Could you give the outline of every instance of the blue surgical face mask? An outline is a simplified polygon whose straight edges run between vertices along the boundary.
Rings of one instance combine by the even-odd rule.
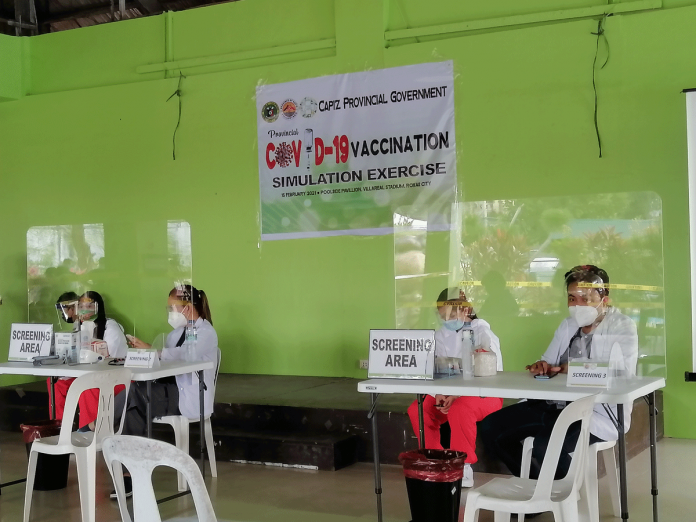
[[[465,322],[459,319],[450,319],[452,320],[447,320],[443,321],[443,326],[448,329],[452,331],[457,331],[464,327],[465,323]]]

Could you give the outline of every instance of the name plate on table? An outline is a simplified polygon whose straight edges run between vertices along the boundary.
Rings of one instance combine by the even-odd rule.
[[[145,350],[129,349],[125,360],[124,367],[128,367],[151,368],[149,369],[159,368],[160,363],[157,351],[153,350]]]
[[[53,332],[53,325],[47,324],[29,324],[13,323],[11,329],[11,335],[8,359],[10,361],[31,361],[38,356],[50,356]]]
[[[574,386],[608,387],[609,383],[609,362],[585,361],[573,361],[568,364],[567,386]]]
[[[368,378],[429,379],[433,379],[434,364],[435,334],[434,330],[370,330],[370,342],[368,366]]]

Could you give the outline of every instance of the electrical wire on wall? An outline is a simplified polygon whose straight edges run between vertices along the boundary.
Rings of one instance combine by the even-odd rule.
[[[604,15],[598,22],[597,32],[590,33],[596,36],[596,48],[592,68],[592,81],[594,96],[594,123],[599,151],[599,158],[602,158],[602,146],[598,122],[598,98],[596,81],[597,63],[599,52],[600,40],[604,41],[606,49],[606,58],[600,68],[603,69],[607,64],[609,60],[609,43],[605,33],[604,25],[607,15]]]
[[[177,88],[175,92],[167,99],[167,102],[175,96],[178,98],[178,117],[176,126],[174,130],[173,137],[173,160],[176,160],[176,135],[181,121],[182,107],[181,88],[183,80],[185,77],[180,71]]]

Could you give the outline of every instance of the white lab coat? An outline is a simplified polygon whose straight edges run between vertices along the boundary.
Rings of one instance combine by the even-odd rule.
[[[461,344],[457,344],[457,335],[462,335],[461,330],[459,332],[448,329],[443,326],[435,332],[435,357],[444,357],[461,358]],[[497,355],[497,371],[503,371],[503,363],[499,338],[491,331],[489,323],[481,319],[474,319],[471,324],[475,340],[486,333],[491,341],[491,350]]]
[[[179,409],[182,415],[190,419],[198,419],[200,415],[199,383],[196,374],[185,374],[176,376],[179,393]],[[196,349],[199,360],[216,362],[218,355],[218,338],[215,330],[211,324],[206,320],[200,318],[196,320],[197,336]],[[185,360],[184,346],[178,347],[176,346],[186,327],[178,327],[167,336],[166,345],[161,354],[161,360]],[[213,410],[214,392],[213,386],[215,373],[215,369],[204,370],[204,378],[207,388],[204,393],[204,415],[211,415]]]
[[[123,327],[113,319],[107,318],[105,328],[103,341],[107,342],[109,356],[113,358],[126,358],[128,347]]]
[[[637,330],[635,324],[631,319],[614,308],[610,307],[601,323],[592,331],[591,354],[591,359],[605,360],[609,359],[616,364],[617,369],[623,370],[628,378],[636,375],[638,352],[638,343]],[[580,327],[574,319],[568,317],[562,321],[541,360],[553,365],[559,365],[561,357],[568,347],[571,339]],[[590,432],[601,439],[611,441],[618,439],[618,432],[609,415],[601,404],[596,404],[594,410],[590,425]],[[632,404],[624,404],[625,420],[625,433],[630,428]],[[615,415],[617,415],[616,405],[608,405]]]

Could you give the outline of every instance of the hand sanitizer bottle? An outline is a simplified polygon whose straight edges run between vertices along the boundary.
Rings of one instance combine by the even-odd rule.
[[[474,350],[474,333],[470,322],[465,322],[463,328],[458,332],[461,339],[462,357],[462,376],[465,380],[473,378],[474,374],[474,364],[473,360]]]
[[[197,329],[194,320],[189,320],[186,327],[185,342],[185,360],[188,362],[193,362],[197,360],[196,346],[197,340]]]

